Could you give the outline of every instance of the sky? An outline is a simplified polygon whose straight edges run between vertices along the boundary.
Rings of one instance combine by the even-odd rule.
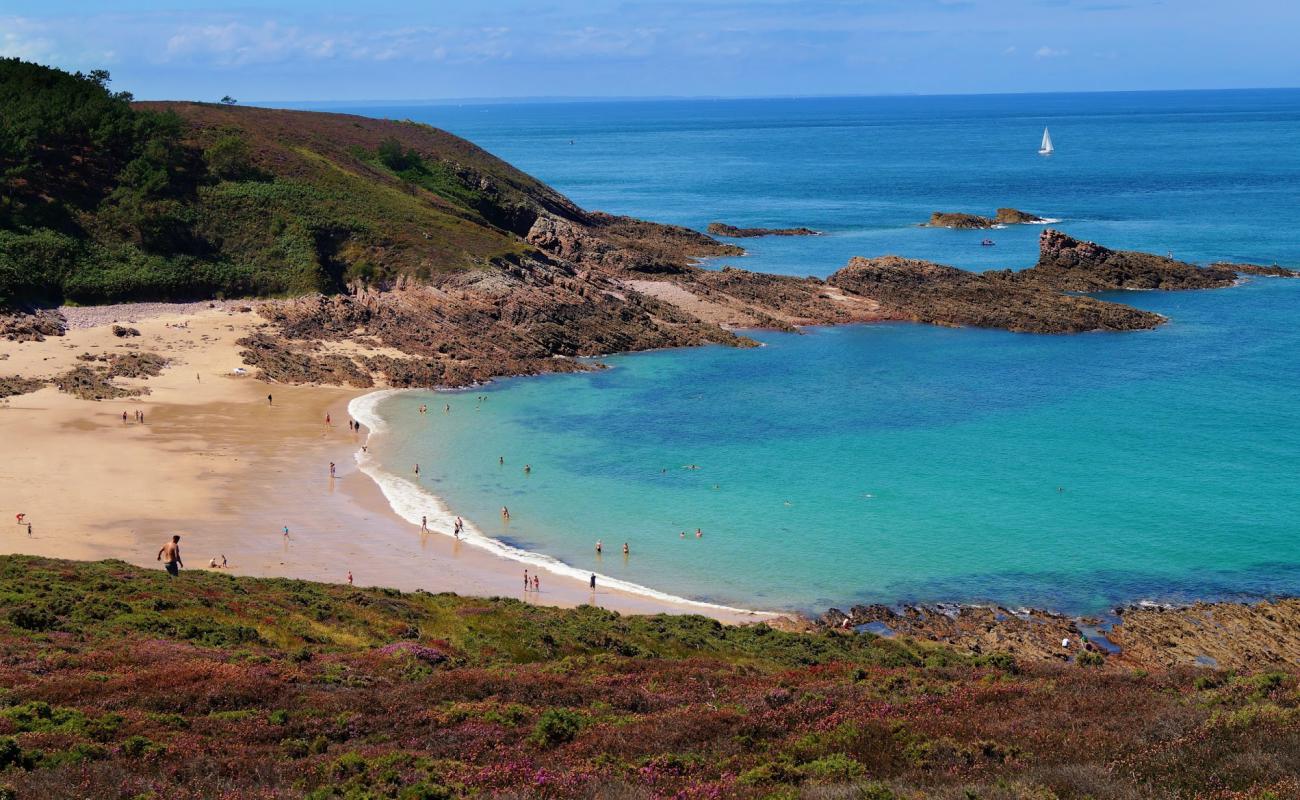
[[[127,0],[103,3],[72,0],[0,0],[0,53],[74,70],[108,69],[116,87],[142,98],[215,100],[228,94],[242,101],[418,100],[463,98],[935,94],[1300,86],[1300,0],[711,0],[498,0],[347,2],[336,0],[280,0],[230,3]]]

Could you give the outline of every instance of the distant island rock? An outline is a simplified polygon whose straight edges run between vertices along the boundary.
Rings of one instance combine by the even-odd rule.
[[[711,222],[707,228],[707,232],[712,235],[733,238],[749,238],[767,236],[812,236],[821,235],[819,231],[804,227],[788,228],[763,228],[759,227],[743,228],[720,222]]]
[[[973,214],[954,212],[934,212],[926,224],[927,227],[939,227],[955,229],[989,229],[999,225],[1022,224],[1032,224],[1046,222],[1044,218],[1012,208],[998,208],[992,218]]]

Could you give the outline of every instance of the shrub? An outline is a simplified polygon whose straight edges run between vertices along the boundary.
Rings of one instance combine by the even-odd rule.
[[[22,605],[10,610],[8,617],[10,622],[17,627],[34,632],[42,632],[54,629],[58,624],[58,618],[46,608],[30,605]]]
[[[560,708],[553,708],[545,711],[538,720],[528,740],[539,747],[550,748],[572,741],[586,723],[586,717],[578,712]]]
[[[452,800],[454,794],[448,789],[440,785],[426,782],[422,782],[403,788],[398,795],[398,800]]]
[[[835,753],[800,766],[800,773],[808,779],[817,782],[847,782],[863,777],[867,771],[863,765],[843,753]]]
[[[1105,659],[1102,655],[1096,652],[1088,651],[1084,651],[1079,654],[1076,660],[1079,666],[1084,667],[1098,667],[1104,665]]]
[[[165,749],[148,738],[141,735],[133,735],[122,742],[121,747],[122,754],[129,758],[143,758],[164,752]]]

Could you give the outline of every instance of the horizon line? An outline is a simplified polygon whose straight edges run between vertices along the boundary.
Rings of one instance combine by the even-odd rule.
[[[390,99],[360,98],[332,100],[316,99],[258,99],[237,102],[244,105],[271,104],[352,105],[445,105],[548,104],[603,102],[653,102],[676,101],[685,102],[767,100],[903,98],[1038,96],[1129,94],[1282,91],[1299,91],[1298,86],[1252,86],[1209,88],[1162,88],[1053,91],[953,92],[933,92],[790,94],[713,95],[545,95],[519,96],[481,96],[434,98],[398,98]],[[169,101],[176,102],[177,98],[149,98],[151,102]]]

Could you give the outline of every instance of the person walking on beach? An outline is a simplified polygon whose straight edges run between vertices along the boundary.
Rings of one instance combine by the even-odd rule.
[[[523,572],[523,578],[524,590],[527,591],[530,589],[530,578],[526,567]]]
[[[32,537],[32,525],[29,521],[26,525],[26,531],[28,538]]]
[[[271,394],[267,394],[268,405],[273,405],[273,399]]]
[[[334,462],[329,462],[329,474],[332,479],[336,476],[336,466]]]
[[[427,523],[427,516],[422,516],[421,527],[421,533],[428,533]]]
[[[462,519],[457,515],[454,525],[454,534],[458,539],[464,528],[464,524]]]
[[[328,412],[325,418],[325,425],[327,426],[331,425],[331,416]]]
[[[162,561],[164,560],[163,556],[166,555],[165,568],[170,577],[174,577],[178,576],[178,569],[184,567],[179,548],[180,535],[173,535],[170,542],[166,543],[160,550],[157,556],[157,560]]]
[[[288,525],[284,525],[282,535],[284,540],[286,541],[290,540],[290,535]]]
[[[353,576],[350,570],[347,573],[346,579],[349,586],[353,585]]]
[[[128,422],[127,413],[124,409],[122,415],[122,420],[125,424],[126,423]]]
[[[594,593],[596,589],[596,576],[593,572],[590,577],[589,585],[592,592]]]

